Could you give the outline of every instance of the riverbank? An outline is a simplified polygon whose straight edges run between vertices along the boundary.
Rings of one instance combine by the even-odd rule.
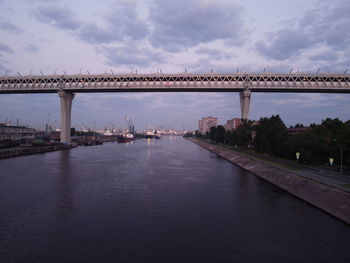
[[[275,165],[257,160],[251,158],[229,149],[226,149],[218,145],[211,144],[202,140],[194,138],[187,138],[192,142],[212,152],[234,164],[267,181],[279,187],[305,201],[317,207],[348,224],[350,224],[350,193],[344,190],[312,179],[281,168]]]
[[[7,149],[0,150],[0,159],[27,155],[34,154],[49,152],[63,150],[67,150],[76,147],[76,145],[68,144],[63,144],[61,145],[44,146],[34,147],[19,147]]]

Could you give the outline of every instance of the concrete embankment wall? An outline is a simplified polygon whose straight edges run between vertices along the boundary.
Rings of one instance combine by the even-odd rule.
[[[43,153],[48,152],[61,150],[65,150],[73,148],[75,146],[69,145],[55,145],[53,146],[43,146],[39,147],[21,148],[12,149],[2,150],[0,152],[0,159],[5,158],[15,157],[20,156],[32,154]]]
[[[236,165],[269,182],[300,198],[301,199],[317,207],[343,221],[350,224],[350,193],[341,190],[312,180],[298,175],[268,164],[257,161],[245,156],[243,156],[231,150],[207,143],[201,140],[194,138],[190,138],[191,141],[214,153]]]

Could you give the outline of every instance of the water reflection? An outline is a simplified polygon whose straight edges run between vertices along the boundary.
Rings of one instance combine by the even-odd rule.
[[[71,160],[71,153],[68,149],[67,151],[61,151],[59,157],[60,162],[59,163],[59,172],[57,180],[57,203],[56,212],[59,217],[68,217],[72,213],[74,209],[74,205],[72,195],[72,184],[73,176]]]
[[[151,155],[152,149],[150,146],[153,144],[151,143],[154,143],[152,139],[151,138],[147,138],[147,147],[148,145],[146,155],[146,160],[150,160],[151,159]]]

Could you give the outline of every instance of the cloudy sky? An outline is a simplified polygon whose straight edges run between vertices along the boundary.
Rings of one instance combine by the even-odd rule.
[[[293,72],[328,72],[343,73],[350,65],[350,0],[265,0],[100,0],[0,0],[0,75],[33,74],[66,74],[91,73],[153,73],[161,71],[165,73],[194,72],[262,72],[289,72],[293,67]],[[118,127],[126,127],[125,115],[131,116],[137,129],[161,127],[186,128],[197,128],[198,120],[204,116],[216,116],[223,125],[227,119],[240,116],[238,93],[102,93],[98,94],[76,94],[73,104],[72,121],[74,127],[102,127],[113,124]],[[279,113],[287,125],[317,123],[328,117],[350,120],[350,95],[329,94],[253,93],[250,116],[251,120]],[[43,129],[50,113],[51,122],[59,126],[59,100],[57,95],[0,95],[0,122],[9,119]]]

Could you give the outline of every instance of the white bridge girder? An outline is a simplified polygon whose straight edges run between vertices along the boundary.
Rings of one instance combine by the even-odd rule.
[[[250,91],[275,92],[339,92],[350,93],[350,74],[274,74],[270,73],[258,74],[216,74],[212,73],[206,74],[139,74],[117,75],[112,74],[94,75],[60,75],[42,76],[0,77],[0,93],[52,93],[61,88],[75,92],[104,92],[108,91],[112,92],[127,91],[153,91],[157,92],[166,91],[215,91],[241,91],[246,88],[248,82]]]
[[[91,75],[66,75],[60,76],[56,75],[46,76],[4,76],[0,77],[0,94],[23,93],[58,93],[61,105],[61,142],[70,143],[70,133],[72,101],[74,97],[74,93],[83,92],[194,92],[240,92],[240,100],[242,119],[248,120],[249,116],[250,101],[252,92],[306,92],[329,93],[350,93],[350,74],[276,74],[272,73],[254,74],[239,73],[235,74],[217,74],[213,73],[203,74],[193,74],[185,73],[183,74],[137,74],[117,75],[113,74]]]

